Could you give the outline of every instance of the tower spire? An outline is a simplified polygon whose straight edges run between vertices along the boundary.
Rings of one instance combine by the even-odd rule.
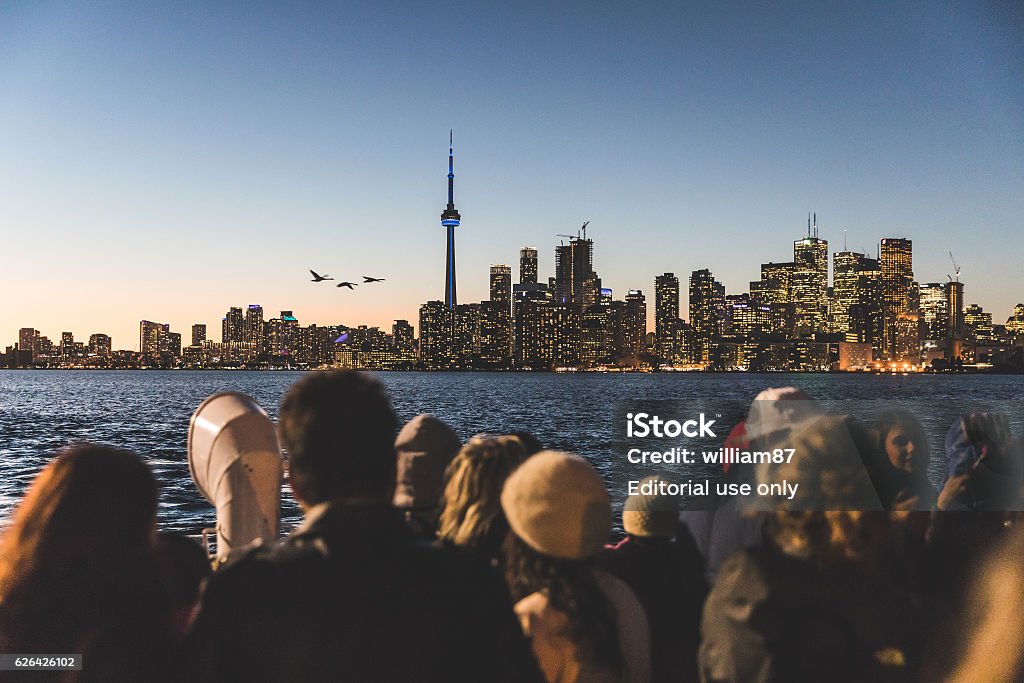
[[[455,246],[455,228],[459,226],[461,218],[454,204],[453,139],[453,130],[450,129],[448,172],[448,199],[446,208],[441,214],[441,224],[446,228],[447,236],[445,297],[446,308],[454,309],[457,304],[456,287]]]

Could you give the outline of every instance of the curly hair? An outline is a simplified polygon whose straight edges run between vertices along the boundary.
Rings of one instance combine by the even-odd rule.
[[[625,665],[619,642],[618,625],[613,606],[598,585],[590,561],[557,559],[536,552],[513,533],[508,533],[504,546],[506,582],[515,602],[540,590],[547,596],[550,606],[568,616],[568,632],[566,636],[576,644],[582,660],[588,662],[601,669],[621,675]]]

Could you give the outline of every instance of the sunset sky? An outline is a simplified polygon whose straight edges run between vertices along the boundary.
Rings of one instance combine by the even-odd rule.
[[[489,264],[509,263],[517,279],[519,246],[538,246],[542,279],[553,274],[555,233],[573,233],[587,219],[597,271],[620,299],[628,289],[644,289],[652,315],[654,276],[710,268],[731,293],[745,292],[764,261],[788,261],[812,210],[830,249],[874,250],[881,237],[913,238],[915,277],[922,282],[944,281],[953,271],[949,250],[962,269],[966,303],[980,303],[1001,324],[1024,293],[1024,4],[979,1],[922,3],[785,3],[785,7],[726,2],[688,8],[681,3],[422,3],[230,3],[12,2],[0,4],[0,279],[3,293],[0,348],[15,343],[19,327],[34,327],[54,340],[67,330],[84,342],[94,331],[111,334],[115,348],[138,348],[138,320],[166,321],[188,341],[191,323],[207,323],[215,340],[227,307],[260,303],[269,317],[290,308],[302,323],[390,326],[397,317],[416,323],[419,304],[443,297],[445,234],[438,217],[445,206],[448,129],[455,130],[458,290],[460,303],[485,299]],[[351,291],[309,282],[308,269],[355,281],[372,274],[388,281]]]

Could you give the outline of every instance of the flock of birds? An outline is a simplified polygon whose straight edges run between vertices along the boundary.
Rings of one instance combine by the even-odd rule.
[[[321,275],[310,269],[313,278],[311,282],[317,283],[325,281],[334,280],[334,278],[326,274]],[[385,278],[378,278],[363,275],[364,281],[362,284],[381,282],[385,281]],[[345,281],[337,283],[336,287],[346,287],[351,290],[360,283],[356,283]]]

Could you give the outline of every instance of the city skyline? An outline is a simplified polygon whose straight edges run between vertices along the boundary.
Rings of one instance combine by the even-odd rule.
[[[1024,296],[1018,265],[1024,221],[1024,29],[1020,4],[988,2],[956,7],[873,8],[806,4],[776,8],[588,5],[581,7],[450,10],[438,7],[320,8],[300,13],[281,8],[141,8],[126,3],[86,7],[33,5],[0,7],[0,81],[5,91],[0,182],[6,239],[2,275],[7,297],[0,335],[12,341],[24,325],[51,335],[107,333],[119,349],[135,345],[138,321],[157,319],[184,333],[197,321],[215,328],[227,306],[260,303],[267,311],[294,310],[306,321],[389,326],[392,319],[413,319],[423,299],[444,298],[436,205],[443,192],[443,131],[454,128],[459,142],[459,301],[487,299],[489,265],[514,263],[522,244],[538,246],[541,280],[553,274],[555,237],[590,219],[601,282],[619,297],[641,288],[652,302],[654,276],[709,268],[730,293],[745,291],[761,260],[789,260],[788,243],[801,237],[803,213],[817,210],[819,230],[834,253],[843,242],[872,256],[879,239],[902,236],[915,241],[914,272],[919,282],[942,282],[952,271],[951,250],[967,284],[964,304],[979,303],[1000,322]],[[386,287],[348,291],[311,285],[308,268],[350,280],[364,274],[387,276]],[[445,32],[461,40],[437,44]]]

